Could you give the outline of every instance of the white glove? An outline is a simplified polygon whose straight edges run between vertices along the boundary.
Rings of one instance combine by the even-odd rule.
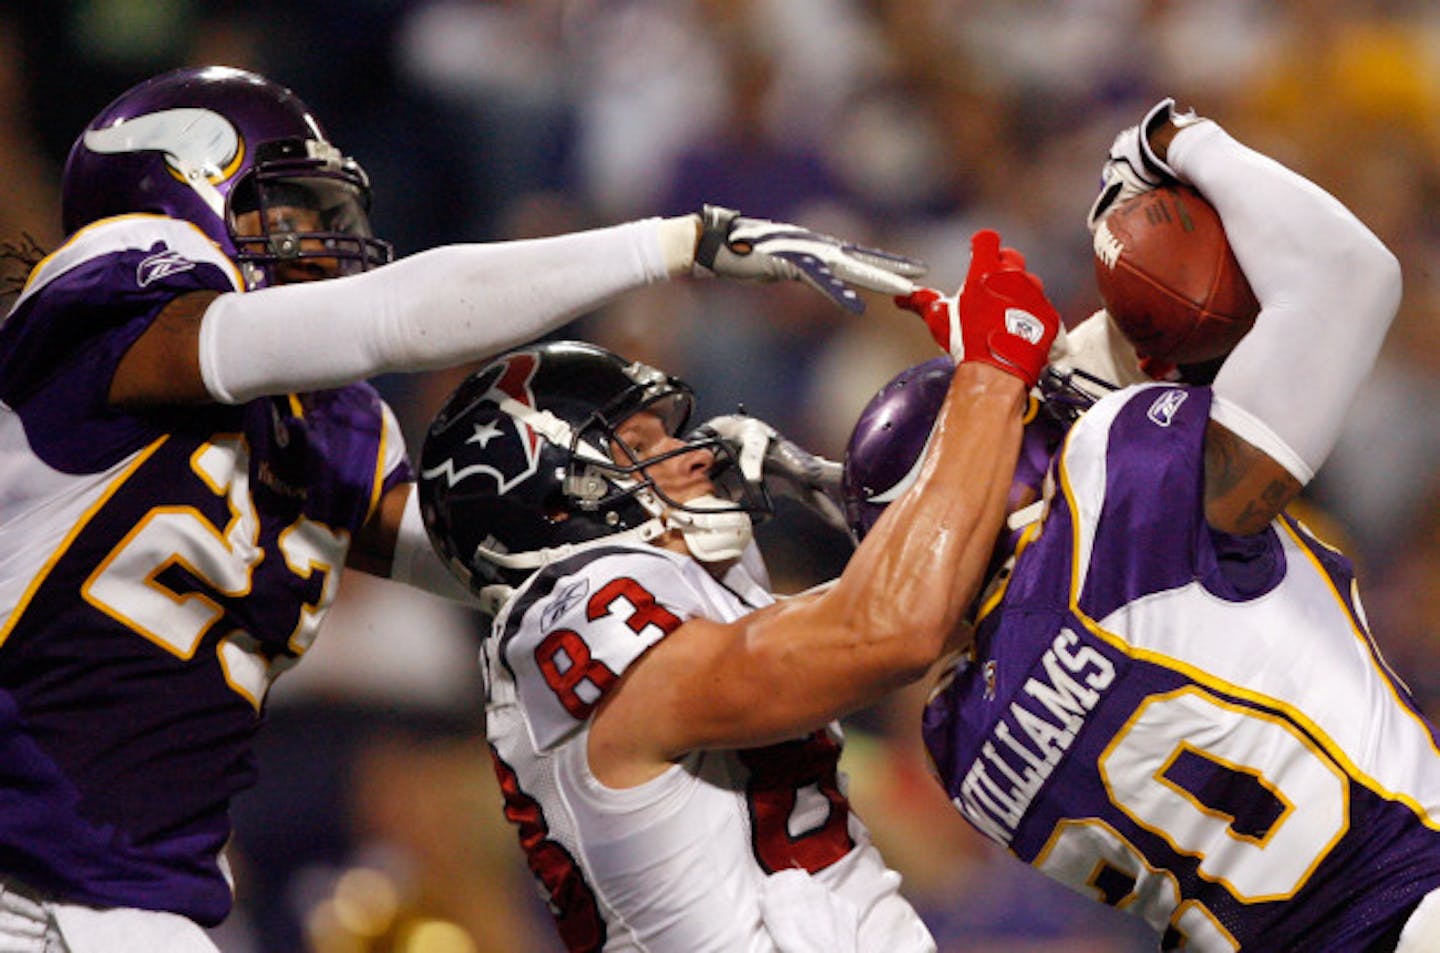
[[[749,481],[763,484],[771,494],[795,500],[817,514],[830,525],[843,532],[848,532],[840,495],[842,464],[808,452],[779,434],[772,426],[756,418],[741,413],[712,418],[699,428],[699,433],[714,435],[736,448],[738,464],[742,475]]]
[[[20,893],[0,881],[0,950],[46,950],[45,938],[50,919],[49,912],[39,899],[26,893]]]
[[[702,232],[695,254],[695,273],[701,277],[716,276],[749,281],[801,280],[843,308],[857,314],[864,312],[864,303],[849,284],[890,295],[903,295],[915,290],[913,279],[925,274],[926,266],[921,261],[880,250],[851,244],[795,225],[743,217],[738,211],[706,204],[701,213]]]
[[[1167,97],[1151,108],[1139,124],[1125,128],[1114,139],[1101,173],[1101,190],[1094,201],[1087,217],[1087,227],[1093,233],[1110,210],[1128,199],[1169,182],[1180,180],[1174,169],[1155,155],[1148,137],[1167,122],[1179,128],[1206,120],[1195,115],[1193,111],[1181,114],[1175,112],[1173,98]]]

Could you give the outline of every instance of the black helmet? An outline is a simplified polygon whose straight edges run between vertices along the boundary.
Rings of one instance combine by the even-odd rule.
[[[614,435],[617,427],[641,410],[656,414],[670,435],[683,434],[693,406],[693,391],[681,381],[647,365],[626,360],[602,348],[578,342],[550,342],[520,348],[501,355],[461,383],[432,422],[422,447],[418,485],[421,513],[432,540],[453,571],[477,591],[492,584],[516,585],[540,566],[588,542],[621,535],[648,541],[673,528],[683,530],[697,559],[731,558],[748,544],[752,517],[770,512],[764,489],[742,477],[731,447],[712,435],[691,434],[680,447],[642,461]],[[716,494],[681,503],[666,497],[643,470],[662,459],[703,449],[716,456],[710,474]]]

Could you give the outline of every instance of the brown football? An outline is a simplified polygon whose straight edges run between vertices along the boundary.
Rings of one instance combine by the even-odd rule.
[[[1142,356],[1178,364],[1195,364],[1214,360],[1227,354],[1252,326],[1260,308],[1234,255],[1217,212],[1195,189],[1181,185],[1166,185],[1138,195],[1117,206],[1094,232],[1095,272],[1100,297],[1116,323]]]

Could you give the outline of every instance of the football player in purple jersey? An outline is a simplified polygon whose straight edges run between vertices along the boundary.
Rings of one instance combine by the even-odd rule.
[[[764,425],[728,419],[689,434],[690,390],[674,377],[591,346],[564,341],[511,350],[466,379],[432,423],[421,456],[419,486],[423,519],[459,579],[499,607],[484,649],[488,735],[509,818],[570,951],[934,951],[935,944],[853,812],[837,769],[843,737],[835,720],[922,676],[945,652],[975,587],[933,585],[934,574],[978,584],[1000,525],[1029,391],[1045,362],[1060,321],[1036,280],[993,231],[977,234],[965,289],[964,356],[946,389],[937,432],[913,489],[890,506],[834,585],[776,603],[751,537],[752,520],[768,511],[769,493],[813,486],[804,454]]]
[[[1098,233],[1116,202],[1167,181],[1189,183],[1214,205],[1263,310],[1208,385],[1148,381],[1102,311],[1079,326],[1049,381],[1081,383],[1098,399],[1075,418],[1074,387],[1050,388],[1027,434],[1005,532],[999,535],[989,583],[968,616],[972,633],[927,707],[922,731],[942,785],[967,821],[1018,857],[1083,894],[1146,920],[1168,951],[1427,951],[1440,949],[1440,750],[1434,729],[1381,655],[1367,627],[1350,561],[1285,511],[1332,449],[1347,408],[1368,373],[1401,297],[1395,257],[1341,203],[1312,183],[1233,139],[1214,122],[1176,112],[1168,99],[1115,139],[1089,223]],[[906,483],[953,370],[944,357],[906,372],[872,400],[853,433],[845,465],[847,511],[858,536]],[[954,302],[923,291],[904,300],[938,328],[954,313]],[[1096,388],[1086,370],[1124,387]]]
[[[232,905],[225,858],[230,798],[253,783],[251,743],[271,680],[307,651],[346,565],[468,599],[434,554],[412,500],[412,479],[397,424],[365,377],[464,364],[532,339],[630,289],[683,275],[806,282],[849,311],[864,309],[855,287],[903,294],[921,269],[917,262],[719,208],[534,241],[441,247],[397,261],[368,225],[370,186],[359,164],[329,142],[312,112],[291,91],[250,72],[215,67],[178,70],[131,88],[103,110],[77,138],[62,175],[64,245],[35,265],[0,331],[0,644],[0,946],[88,951],[213,950],[199,926],[221,922]]]

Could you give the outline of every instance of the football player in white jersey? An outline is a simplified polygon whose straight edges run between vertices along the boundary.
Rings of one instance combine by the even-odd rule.
[[[766,476],[799,456],[770,430],[725,421],[740,449],[706,428],[687,435],[691,391],[676,379],[593,346],[563,341],[510,351],[471,376],[452,396],[430,427],[421,458],[420,509],[438,547],[463,581],[499,606],[485,649],[488,734],[509,817],[570,951],[742,951],[807,950],[926,951],[936,947],[852,810],[837,768],[843,737],[834,720],[923,675],[943,653],[988,561],[1011,478],[1028,393],[1058,330],[1058,316],[1016,253],[988,231],[977,235],[965,296],[965,357],[954,376],[936,437],[914,488],[892,506],[832,587],[775,602],[751,539],[752,519],[768,510]]]
[[[305,653],[333,599],[342,564],[468,599],[434,554],[413,503],[411,471],[394,417],[364,377],[467,363],[533,338],[629,289],[691,273],[763,280],[802,279],[851,312],[863,309],[853,284],[885,292],[906,291],[919,263],[721,209],[526,242],[445,246],[397,261],[368,227],[369,179],[327,139],[314,115],[290,90],[248,72],[212,66],[165,73],[120,95],[78,137],[62,175],[65,245],[35,265],[0,334],[0,804],[0,948],[115,952],[214,949],[198,926],[220,922],[232,906],[224,855],[230,798],[253,784],[251,743],[271,680]]]
[[[1322,189],[1166,100],[1115,140],[1090,222],[1101,242],[1106,213],[1124,198],[1169,180],[1192,184],[1215,206],[1262,310],[1208,386],[1147,381],[1102,314],[1079,335],[1094,346],[1061,362],[1130,385],[1103,396],[1069,426],[1055,398],[1026,430],[1027,457],[1007,532],[998,538],[995,576],[970,617],[974,634],[927,707],[923,732],[941,782],[965,819],[1020,858],[1080,892],[1148,921],[1166,951],[1432,951],[1440,948],[1440,751],[1434,729],[1381,655],[1368,630],[1350,562],[1284,511],[1332,449],[1346,410],[1369,370],[1401,297],[1398,263],[1373,233]],[[905,481],[952,373],[943,357],[884,390],[861,417],[846,457],[847,508],[859,535]],[[953,302],[924,293],[910,302],[936,327],[953,311]]]

